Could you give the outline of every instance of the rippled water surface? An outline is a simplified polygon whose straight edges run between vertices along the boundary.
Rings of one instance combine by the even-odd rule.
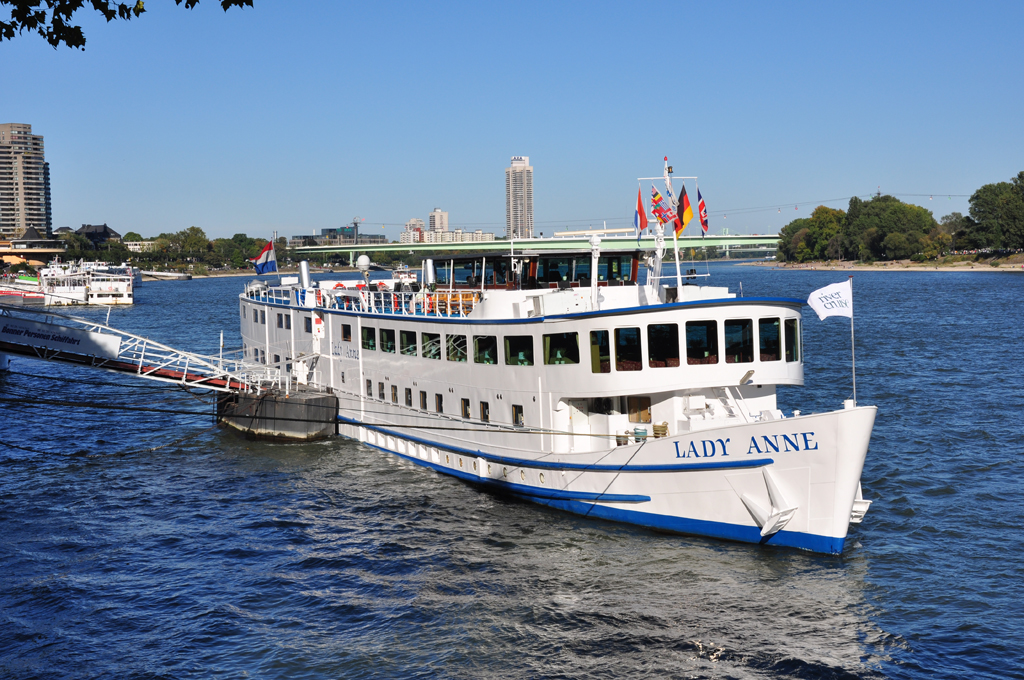
[[[1021,322],[1024,275],[978,271],[959,273],[859,273],[854,277],[859,402],[880,407],[864,475],[865,496],[875,501],[841,558],[662,534],[573,516],[490,494],[346,440],[286,445],[251,442],[213,427],[211,400],[116,375],[15,358],[0,390],[0,434],[0,677],[18,678],[701,677],[723,678],[1024,677],[1022,519],[1024,378]],[[113,310],[110,324],[185,348],[215,353],[220,329],[236,345],[238,279],[146,283],[134,308]],[[780,407],[808,412],[837,408],[850,392],[849,323],[844,319],[819,320],[806,308],[807,385],[780,391]],[[844,279],[844,272],[796,272],[718,264],[710,281],[753,295],[806,296],[812,289]]]

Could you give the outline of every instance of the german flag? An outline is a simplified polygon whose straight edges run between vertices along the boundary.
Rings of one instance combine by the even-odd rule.
[[[680,198],[678,205],[675,232],[675,236],[679,237],[693,217],[693,213],[684,183],[682,186]]]

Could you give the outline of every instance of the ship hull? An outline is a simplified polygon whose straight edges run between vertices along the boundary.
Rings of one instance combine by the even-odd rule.
[[[339,433],[373,447],[462,480],[567,512],[660,530],[741,542],[791,547],[826,554],[840,554],[843,550],[876,411],[875,407],[859,407],[774,421],[748,423],[639,442],[584,456],[522,452],[518,455],[456,446],[442,431],[418,430],[416,437],[402,430],[402,425],[367,424],[340,416]],[[780,529],[770,523],[780,515],[786,517]]]

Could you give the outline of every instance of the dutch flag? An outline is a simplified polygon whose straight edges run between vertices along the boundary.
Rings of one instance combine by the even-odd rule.
[[[256,258],[250,260],[254,265],[257,274],[260,275],[278,271],[276,263],[276,256],[273,243],[272,241],[267,244]]]

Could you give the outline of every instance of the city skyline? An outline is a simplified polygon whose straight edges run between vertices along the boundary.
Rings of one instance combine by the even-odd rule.
[[[511,152],[526,152],[544,171],[544,191],[534,198],[535,231],[630,225],[638,177],[658,175],[665,154],[680,174],[697,175],[711,216],[711,233],[772,233],[820,203],[843,209],[851,196],[888,193],[932,210],[936,219],[952,211],[967,213],[969,194],[985,183],[1006,181],[1021,170],[1024,142],[1015,132],[1024,94],[1012,85],[1023,50],[1015,35],[1024,7],[1005,1],[969,8],[949,2],[920,8],[873,3],[850,8],[806,3],[784,7],[681,6],[666,2],[640,8],[596,3],[584,16],[558,5],[532,5],[526,10],[446,4],[394,12],[383,6],[340,7],[324,2],[309,6],[322,20],[308,27],[297,13],[279,13],[258,2],[253,8],[225,13],[215,5],[200,4],[192,11],[156,4],[135,21],[107,23],[87,11],[75,15],[89,39],[87,50],[54,49],[30,33],[0,43],[0,57],[11,73],[33,73],[5,98],[0,120],[28,123],[46,139],[54,226],[100,223],[149,235],[199,226],[212,236],[318,233],[360,215],[391,240],[397,240],[409,215],[420,214],[420,206],[444,205],[453,215],[450,227],[503,233],[506,223],[500,183]],[[670,20],[687,34],[682,47],[666,45],[670,60],[630,37],[646,33],[654,16]],[[447,37],[427,53],[414,47],[425,31]],[[344,54],[331,47],[330,26],[347,26]],[[405,97],[401,105],[384,96],[383,82]],[[580,27],[573,33],[558,29],[571,20]]]

